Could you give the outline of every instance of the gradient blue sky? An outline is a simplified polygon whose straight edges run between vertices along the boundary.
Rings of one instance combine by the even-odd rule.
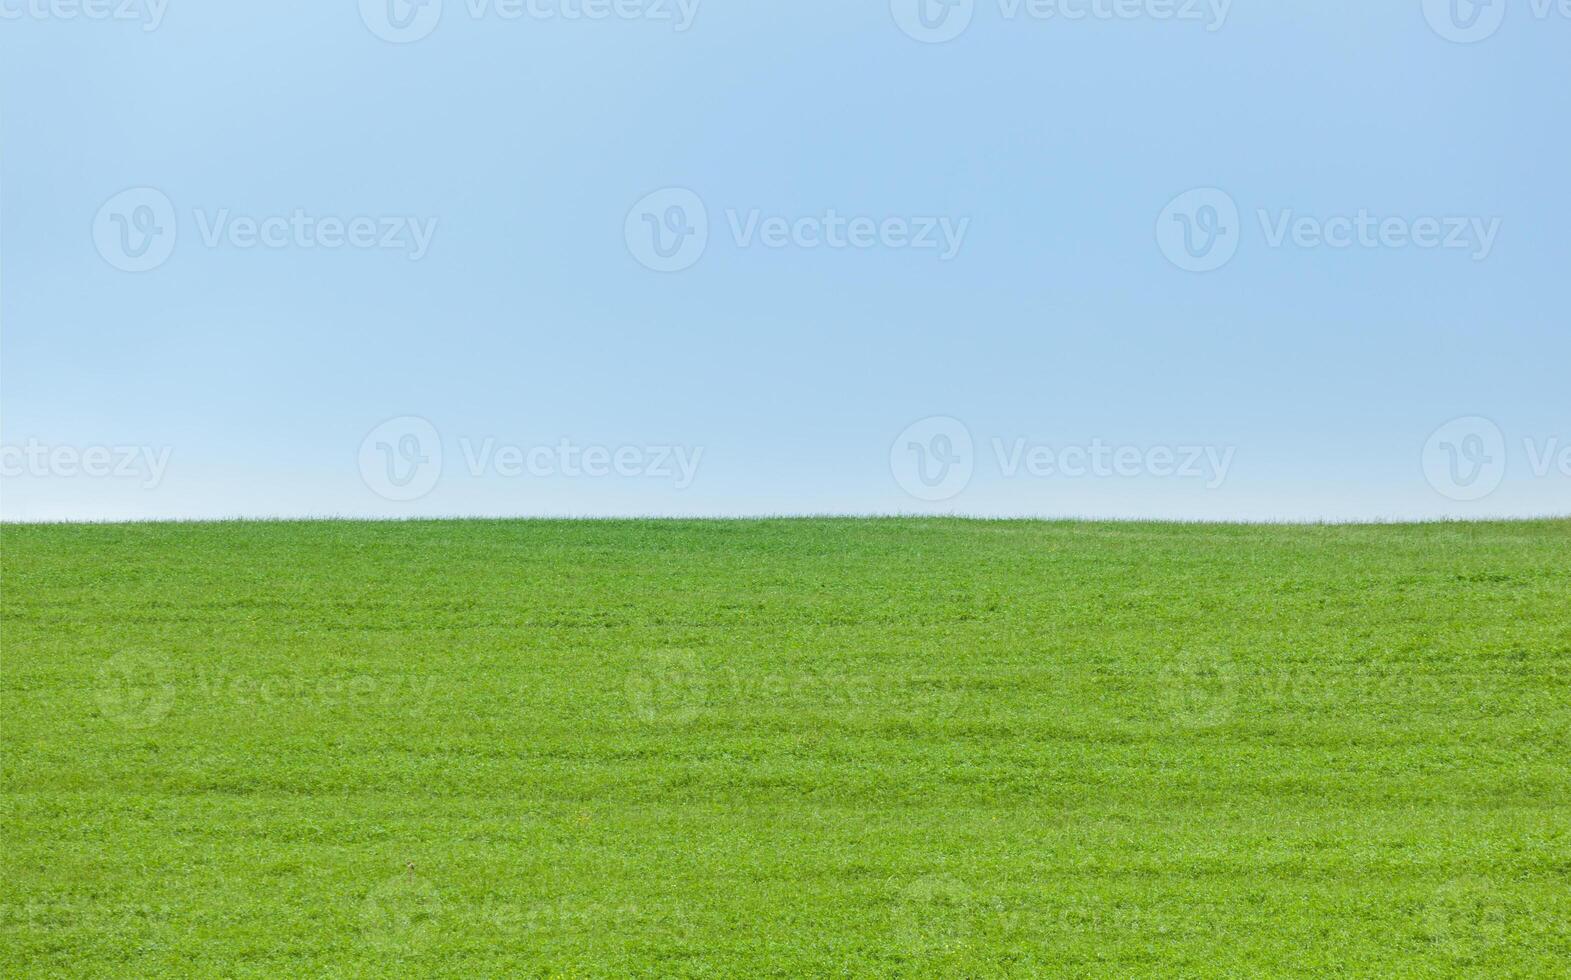
[[[1236,519],[1375,519],[1571,513],[1571,475],[1551,462],[1571,443],[1571,16],[1512,0],[1492,37],[1463,45],[1437,34],[1421,0],[1235,0],[1223,22],[1086,18],[1006,16],[1011,0],[977,2],[968,29],[948,43],[924,44],[901,31],[888,1],[702,2],[688,31],[659,20],[472,17],[470,0],[448,0],[431,35],[398,45],[375,36],[354,0],[233,4],[169,2],[160,22],[64,19],[43,0],[0,0],[0,439],[7,451],[0,515],[9,520],[273,516],[853,513],[884,512]],[[908,248],[773,248],[735,240],[727,214],[799,217],[839,215],[968,220],[958,255]],[[316,217],[436,220],[428,255],[374,248],[207,246],[201,225],[219,213],[259,219],[301,211]],[[1271,246],[1258,210],[1278,216],[1499,220],[1487,258],[1453,248]],[[1225,479],[1005,473],[992,440],[1011,446],[1209,447],[1234,453]],[[490,438],[495,446],[702,450],[690,487],[656,476],[471,473],[465,457]],[[709,244],[695,265],[673,273],[644,268],[624,232],[636,201],[667,187],[690,189],[708,208]],[[154,187],[172,202],[178,233],[169,259],[146,273],[113,268],[94,243],[100,206],[133,187]],[[1158,245],[1168,203],[1194,188],[1220,188],[1239,209],[1237,255],[1203,275],[1177,267]],[[404,416],[427,420],[441,447],[441,469],[423,497],[388,500],[362,463],[402,448],[361,447],[380,424]],[[900,434],[930,416],[957,419],[974,441],[969,480],[932,501],[906,491],[898,455],[933,442]],[[99,446],[169,453],[160,476],[86,476],[68,460]],[[1434,468],[1447,452],[1469,471],[1461,489]]]

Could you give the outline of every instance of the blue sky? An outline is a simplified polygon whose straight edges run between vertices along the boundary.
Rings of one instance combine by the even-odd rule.
[[[750,3],[662,0],[316,0],[256,5],[0,0],[0,515],[9,520],[304,516],[896,513],[1252,519],[1487,517],[1571,512],[1571,12],[1542,0],[1353,2],[1038,0]]]

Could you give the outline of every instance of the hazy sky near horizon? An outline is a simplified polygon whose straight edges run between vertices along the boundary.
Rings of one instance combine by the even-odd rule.
[[[1195,0],[805,0],[791,5],[685,0],[294,0],[258,6],[154,0],[0,0],[0,517],[10,520],[313,516],[923,513],[1231,519],[1374,519],[1571,513],[1571,5],[1534,0]]]

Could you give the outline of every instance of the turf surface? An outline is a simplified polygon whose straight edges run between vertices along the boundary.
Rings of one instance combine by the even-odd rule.
[[[0,532],[3,779],[0,972],[8,976],[861,975],[1562,974],[1571,960],[1571,522],[1331,528],[890,520],[736,522],[491,522],[6,526]]]

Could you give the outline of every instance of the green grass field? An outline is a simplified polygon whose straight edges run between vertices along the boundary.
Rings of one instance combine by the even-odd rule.
[[[1571,521],[1336,528],[900,520],[721,522],[483,522],[6,526],[0,532],[3,776],[0,956],[4,976],[967,975],[1565,975],[1571,946]]]

